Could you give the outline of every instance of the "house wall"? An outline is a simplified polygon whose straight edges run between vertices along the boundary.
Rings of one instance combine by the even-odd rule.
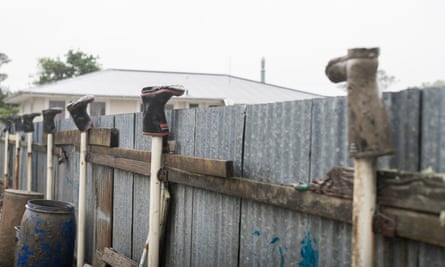
[[[106,107],[106,111],[107,115],[121,114],[139,112],[140,110],[140,101],[134,100],[108,100],[107,106]]]
[[[41,110],[45,109],[46,103],[45,98],[38,97],[34,97],[29,100],[22,104],[21,104],[19,109],[21,114],[36,112],[41,112]]]
[[[104,97],[96,97],[94,102],[105,102],[106,115],[110,115],[140,112],[141,110],[141,105],[142,101],[139,99],[125,99],[121,100],[117,99],[111,99]],[[70,102],[76,100],[78,97],[62,96],[55,96],[50,98],[40,97],[34,97],[20,104],[19,107],[20,114],[24,114],[34,112],[40,112],[45,109],[49,108],[50,101],[64,101],[66,106]],[[179,100],[172,98],[166,105],[171,105],[172,109],[185,109],[193,107],[204,108],[216,106],[224,106],[224,102],[221,100],[201,100],[197,99],[185,100]],[[70,118],[69,112],[65,112],[65,118]],[[42,117],[40,116],[35,119],[36,122],[41,121]]]

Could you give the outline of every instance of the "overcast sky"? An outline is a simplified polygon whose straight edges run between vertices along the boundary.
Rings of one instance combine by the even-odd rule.
[[[399,81],[391,88],[395,90],[445,79],[445,37],[444,30],[445,0],[377,0],[371,1],[349,0],[312,0],[308,1],[290,0],[226,0],[222,1],[200,0],[123,1],[105,0],[41,0],[35,1],[1,0],[0,30],[0,52],[6,53],[12,61],[1,68],[0,72],[9,74],[8,79],[2,83],[14,91],[27,88],[37,76],[37,59],[43,57],[62,58],[70,48],[97,56],[103,68],[113,68],[229,74],[255,80],[260,80],[260,62],[263,55],[266,60],[266,82],[296,89],[328,94],[335,91],[337,87],[329,82],[324,74],[325,65],[332,58],[345,55],[348,48],[379,46],[381,51],[379,68],[396,77]],[[137,95],[141,88],[134,88]]]

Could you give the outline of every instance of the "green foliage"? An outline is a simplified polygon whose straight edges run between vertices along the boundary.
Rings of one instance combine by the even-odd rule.
[[[0,67],[4,64],[8,63],[9,61],[10,63],[10,60],[6,54],[0,52]],[[0,73],[0,82],[4,81],[7,77],[7,74]],[[0,88],[1,90],[1,86]]]
[[[420,87],[423,88],[445,88],[445,80],[437,80],[434,82],[426,82],[422,83]]]
[[[38,80],[34,81],[34,84],[40,85],[59,80],[77,76],[88,73],[100,70],[100,66],[97,62],[97,57],[91,56],[93,55],[88,55],[80,51],[69,50],[65,56],[66,57],[65,61],[60,60],[60,58],[53,59],[49,58],[40,58],[38,61],[40,71]]]
[[[19,108],[15,105],[8,104],[4,103],[4,99],[11,94],[10,93],[10,92],[2,87],[0,83],[0,118],[3,118],[11,116],[17,113]],[[4,64],[5,64],[11,61],[10,60],[6,54],[0,52],[0,67]],[[0,82],[4,81],[7,78],[7,74],[1,73],[0,74]]]

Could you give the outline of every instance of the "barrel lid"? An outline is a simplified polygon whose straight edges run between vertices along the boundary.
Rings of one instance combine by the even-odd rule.
[[[34,196],[37,198],[43,198],[43,194],[39,192],[28,191],[24,190],[10,189],[6,189],[4,193],[6,194],[4,195],[12,195],[16,197],[25,197],[29,198],[30,196]]]
[[[29,200],[26,205],[26,208],[35,211],[46,213],[57,213],[61,214],[72,213],[74,212],[74,207],[71,203],[62,201],[52,200],[36,199],[32,199],[34,200]]]

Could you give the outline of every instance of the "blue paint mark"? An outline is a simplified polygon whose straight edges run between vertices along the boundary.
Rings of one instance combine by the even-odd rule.
[[[302,259],[299,263],[299,267],[318,267],[318,254],[317,243],[316,239],[312,239],[310,231],[309,231],[301,242],[302,246],[300,252]],[[313,245],[312,243],[313,240]]]
[[[280,238],[278,237],[274,237],[270,242],[270,244],[274,244],[280,241]]]
[[[278,249],[280,257],[280,267],[284,267],[285,259],[284,260],[284,255],[282,247],[280,247],[282,246],[278,247]]]
[[[261,235],[261,233],[257,230],[255,231],[251,234],[255,237],[257,237]]]

